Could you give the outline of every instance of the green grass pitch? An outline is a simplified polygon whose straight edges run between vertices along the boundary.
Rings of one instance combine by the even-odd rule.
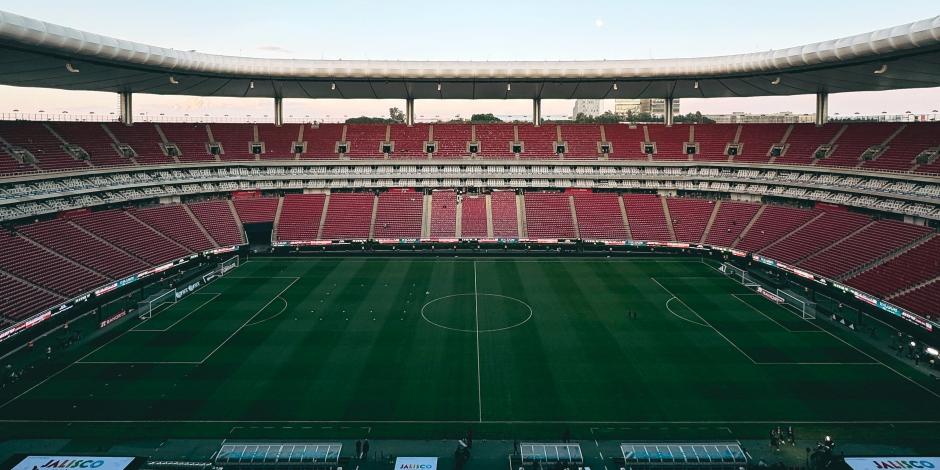
[[[256,258],[231,273],[114,338],[88,349],[77,362],[17,396],[3,396],[0,418],[9,430],[71,426],[112,425],[174,434],[182,427],[226,435],[242,428],[338,429],[353,426],[375,426],[391,435],[431,429],[483,428],[523,430],[548,425],[599,426],[603,423],[640,426],[681,425],[688,427],[767,425],[778,422],[935,424],[940,418],[939,387],[880,353],[869,350],[848,332],[831,331],[761,298],[697,259],[419,259],[351,258],[293,259]]]

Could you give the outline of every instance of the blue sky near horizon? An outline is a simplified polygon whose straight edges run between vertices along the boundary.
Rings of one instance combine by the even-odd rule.
[[[557,60],[669,58],[720,55],[784,48],[856,34],[940,15],[938,0],[854,1],[819,1],[791,0],[784,3],[745,1],[629,1],[557,0],[502,2],[483,0],[466,2],[430,1],[252,2],[240,0],[221,2],[169,0],[158,2],[99,0],[92,2],[33,0],[27,3],[0,0],[2,10],[109,36],[166,47],[218,54],[281,58],[441,60]],[[114,95],[0,87],[1,112],[63,107],[73,113],[113,110],[116,106]],[[927,112],[940,107],[940,89],[832,95],[830,107],[833,113]],[[136,109],[170,114],[203,111],[214,115],[270,111],[268,100],[246,100],[137,96]],[[682,111],[812,112],[813,97],[684,100]],[[296,100],[287,103],[288,113],[326,115],[380,114],[397,103],[380,101]],[[416,112],[430,116],[491,110],[500,114],[527,114],[531,105],[525,101],[420,101]],[[546,115],[570,114],[571,101],[545,102]]]

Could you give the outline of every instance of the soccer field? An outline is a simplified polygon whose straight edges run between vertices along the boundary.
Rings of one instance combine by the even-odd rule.
[[[252,260],[145,321],[134,320],[131,329],[88,350],[80,359],[36,386],[2,398],[0,421],[23,428],[59,425],[134,425],[173,434],[183,425],[224,436],[248,428],[308,429],[374,427],[390,435],[411,433],[418,429],[465,429],[469,424],[491,429],[566,425],[588,427],[605,425],[729,427],[787,422],[859,424],[906,423],[935,424],[940,418],[940,389],[933,383],[863,345],[847,331],[832,332],[756,295],[698,259],[419,259],[349,258],[295,259],[258,258]]]

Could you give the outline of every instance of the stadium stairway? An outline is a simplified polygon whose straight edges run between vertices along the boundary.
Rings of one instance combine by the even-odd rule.
[[[705,243],[705,241],[708,237],[716,219],[721,205],[721,200],[715,202],[714,206],[707,222],[704,230],[698,243]]]
[[[518,226],[517,228],[519,237],[524,238],[528,237],[528,231],[526,217],[526,210],[524,198],[523,194],[517,194],[516,197],[517,222]]]
[[[169,237],[165,234],[159,230],[148,224],[139,218],[131,211],[125,211],[125,214],[130,218],[136,221],[141,224],[145,227],[149,229],[163,239],[167,241],[172,245],[175,245],[187,252],[191,253],[192,251],[184,245]]]
[[[754,215],[732,244],[731,247],[736,248],[739,243],[745,239],[751,229],[755,224],[761,216],[767,206],[765,205],[760,205]]]
[[[191,209],[188,205],[184,204],[182,206],[187,215],[192,219],[196,226],[200,231],[213,245],[213,247],[217,248],[220,246],[217,240],[214,239],[206,229],[205,227],[193,213]]]
[[[328,213],[331,195],[331,192],[328,191],[325,195],[321,212],[317,229],[316,234],[317,240],[322,240],[324,227]]]
[[[280,218],[283,210],[284,198],[280,197],[278,201],[273,223],[272,236],[272,241],[277,239],[277,232],[280,225]]]
[[[456,200],[455,213],[455,237],[460,238],[462,235],[462,223],[463,197],[458,196]]]
[[[568,202],[569,208],[571,215],[572,225],[576,238],[581,238],[578,222],[577,213],[575,206],[574,197],[573,195],[568,195]]]
[[[237,229],[243,240],[247,243],[248,241],[247,237],[242,220],[239,216],[236,208],[233,201],[229,198],[226,202],[228,207],[235,222]]]
[[[422,209],[421,232],[421,238],[430,238],[432,235],[431,225],[432,219],[432,212],[433,208],[432,203],[432,194],[424,194],[422,198]]]
[[[487,194],[485,197],[485,205],[487,228],[487,237],[492,238],[494,237],[494,226],[493,213],[492,194]]]
[[[899,291],[898,292],[887,297],[888,300],[893,300],[902,297],[920,289],[927,288],[935,283],[940,282],[940,276],[932,278]]]
[[[816,221],[825,215],[825,212],[819,212],[797,227],[787,232],[783,235],[765,246],[757,250],[758,253],[768,250],[780,243],[785,241],[794,234],[798,233],[808,226]]]
[[[379,200],[378,196],[374,196],[372,202],[372,207],[370,219],[369,230],[369,238],[375,238],[375,229],[378,211],[379,205]]]
[[[670,237],[670,240],[674,241],[676,240],[675,229],[673,225],[669,210],[668,204],[665,197],[660,197],[660,201],[665,219],[666,227]]]
[[[891,252],[870,262],[848,271],[842,278],[848,279],[861,274],[891,261],[931,241],[936,236],[936,232],[929,232],[923,236],[901,247],[891,251]]]
[[[629,221],[627,215],[625,203],[622,197],[617,197],[618,205],[620,212],[621,219],[624,226],[626,238],[628,239],[632,239],[632,236]]]

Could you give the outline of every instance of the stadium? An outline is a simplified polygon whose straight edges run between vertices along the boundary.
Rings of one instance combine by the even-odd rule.
[[[24,93],[52,89],[67,97],[91,92],[114,97],[115,112],[91,114],[0,109],[0,460],[4,468],[304,469],[564,468],[568,469],[933,468],[940,463],[940,128],[936,112],[830,116],[830,96],[909,91],[930,102],[940,84],[940,16],[781,49],[702,57],[601,60],[350,60],[233,56],[162,47],[0,10],[0,86]],[[680,115],[678,100],[786,98],[812,96],[816,109],[803,120]],[[241,118],[140,113],[137,104],[152,96],[265,100],[268,115]],[[352,102],[398,100],[389,117],[313,119],[285,111],[291,100]],[[422,115],[422,105],[459,100],[523,101],[530,115],[498,119],[491,113],[453,119]],[[644,101],[651,109],[587,117],[590,100]],[[570,119],[542,115],[551,100],[578,101]]]

